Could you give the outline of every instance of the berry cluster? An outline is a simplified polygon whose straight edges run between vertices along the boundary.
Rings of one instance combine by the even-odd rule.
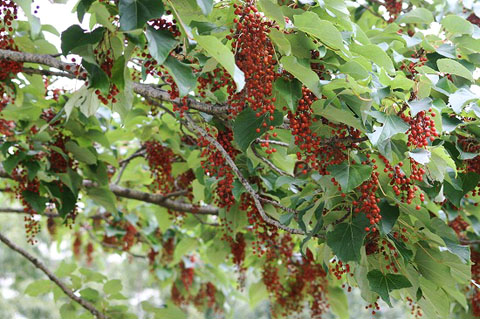
[[[13,21],[17,20],[18,6],[11,0],[0,0],[0,49],[18,51],[18,49],[16,46],[12,37],[13,32],[12,23]],[[23,63],[9,60],[0,59],[0,81],[4,81],[11,78],[22,70],[23,66]]]
[[[407,146],[411,147],[410,146],[418,148],[423,148],[427,146],[429,142],[435,140],[435,137],[439,137],[439,133],[436,131],[435,124],[433,119],[436,115],[431,108],[426,112],[422,110],[413,117],[408,116],[403,113],[400,115],[402,119],[410,125],[410,128],[407,132],[408,137],[408,141]]]
[[[345,141],[348,136],[354,139],[360,137],[360,132],[352,128],[342,124],[334,124],[323,118],[316,118],[313,114],[311,106],[318,98],[310,91],[306,88],[302,88],[302,98],[298,101],[297,111],[294,113],[288,110],[288,117],[292,134],[295,139],[295,143],[302,152],[297,152],[297,159],[302,160],[310,167],[323,175],[328,175],[327,167],[334,164],[339,164],[345,161],[347,158],[345,151],[347,147],[356,148],[357,144],[353,143],[347,146]],[[312,125],[320,120],[323,125],[330,126],[333,137],[328,142],[311,129]]]
[[[100,42],[99,46],[93,51],[96,57],[97,62],[101,69],[106,73],[109,78],[112,78],[112,70],[114,62],[113,49],[109,48],[105,50],[100,49],[103,42]],[[120,92],[116,84],[112,83],[111,82],[108,94],[105,97],[99,89],[95,90],[95,93],[100,101],[104,104],[108,104],[109,102],[116,103],[117,101],[116,96]]]
[[[220,207],[225,207],[230,208],[235,203],[235,199],[232,193],[233,188],[234,174],[221,153],[203,137],[198,140],[198,145],[203,148],[201,156],[208,158],[200,163],[208,176],[214,176],[218,179],[218,184],[216,188],[217,197],[216,202]],[[220,130],[217,132],[216,139],[234,161],[239,152],[232,146],[233,132],[229,129],[225,128],[224,130]]]
[[[175,156],[172,150],[168,148],[163,146],[160,142],[156,141],[148,141],[143,144],[146,150],[146,159],[147,159],[155,186],[160,193],[165,194],[171,192],[174,185],[174,179],[172,175],[172,164],[174,160]]]
[[[263,126],[268,127],[270,121],[273,121],[273,116],[275,109],[275,98],[271,98],[275,72],[274,67],[277,61],[273,58],[274,54],[273,45],[267,35],[274,23],[265,18],[257,9],[254,5],[248,3],[243,6],[234,5],[236,17],[233,21],[235,24],[235,30],[231,29],[231,35],[227,35],[227,39],[232,41],[231,45],[234,51],[236,63],[244,73],[246,81],[244,89],[241,92],[235,93],[235,86],[230,86],[227,90],[229,94],[229,103],[233,108],[231,118],[242,111],[247,105],[256,112],[257,117],[264,116]]]
[[[396,20],[396,19],[401,12],[402,8],[402,0],[385,0],[385,7],[388,12],[390,16],[390,17],[388,21],[390,23]]]
[[[65,158],[68,153],[65,147],[65,143],[70,139],[64,136],[59,132],[54,141],[51,145],[52,148],[48,157],[48,160],[50,164],[51,169],[56,173],[67,173],[68,168],[72,168],[73,164],[73,160],[69,157]],[[60,153],[56,150],[54,148],[61,150],[63,154]]]

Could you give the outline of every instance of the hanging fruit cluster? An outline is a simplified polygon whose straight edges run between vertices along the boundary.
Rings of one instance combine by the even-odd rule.
[[[171,149],[163,146],[160,142],[156,141],[148,141],[143,144],[146,150],[146,158],[149,165],[152,176],[154,180],[155,188],[162,194],[167,194],[171,192],[174,186],[174,179],[172,175],[172,164],[174,161],[175,155]]]
[[[244,72],[246,81],[244,89],[241,92],[235,93],[236,87],[232,86],[227,89],[229,96],[229,103],[233,108],[231,118],[232,118],[248,106],[255,112],[257,117],[263,117],[264,120],[262,124],[265,127],[270,127],[269,123],[273,120],[273,116],[275,109],[275,99],[271,97],[272,93],[273,83],[275,79],[275,72],[274,68],[277,62],[274,58],[274,52],[273,45],[269,39],[268,34],[273,26],[273,22],[266,19],[257,9],[253,4],[253,1],[248,1],[242,6],[234,5],[236,17],[233,21],[235,25],[227,39],[232,40],[231,46],[234,51],[236,65]]]
[[[402,10],[402,0],[385,0],[385,5],[386,9],[390,16],[390,17],[388,21],[390,23],[396,20],[396,19],[401,12]]]
[[[206,157],[206,160],[202,161],[201,164],[207,176],[215,176],[218,181],[216,189],[217,196],[216,201],[219,207],[225,207],[228,209],[236,202],[232,192],[233,188],[234,175],[230,166],[228,165],[221,152],[217,150],[215,146],[210,144],[204,137],[200,137],[197,144],[203,149],[201,157]],[[239,153],[232,144],[233,138],[233,132],[229,129],[226,128],[222,130],[218,130],[216,137],[217,142],[223,147],[233,161]],[[209,132],[208,127],[207,130]]]

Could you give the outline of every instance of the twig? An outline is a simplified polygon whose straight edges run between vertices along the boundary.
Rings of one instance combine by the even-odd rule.
[[[120,161],[119,163],[121,166],[120,170],[114,184],[118,185],[120,181],[125,169],[130,162],[132,160],[137,157],[138,157],[142,156],[146,154],[146,150],[142,148],[141,149],[137,151],[130,156],[124,160]]]
[[[252,197],[254,201],[256,207],[260,215],[265,222],[271,225],[291,233],[294,234],[305,234],[303,231],[285,226],[278,221],[268,216],[264,210],[262,205],[256,192],[245,178],[227,152],[220,143],[203,129],[196,124],[191,118],[188,114],[185,114],[185,118],[189,124],[192,130],[196,132],[202,136],[208,141],[221,153],[228,164],[241,183]]]
[[[293,175],[286,172],[277,167],[271,162],[266,158],[259,154],[255,148],[254,144],[251,144],[251,149],[254,155],[261,160],[268,166],[280,175],[294,177]]]
[[[255,143],[261,144],[262,143],[267,143],[276,145],[285,147],[289,147],[289,144],[284,142],[273,140],[257,139],[256,138]]]
[[[106,243],[97,239],[97,238],[90,228],[85,226],[86,227],[83,227],[87,232],[90,238],[97,243],[104,247],[114,249],[118,251],[119,252],[123,252],[127,253],[133,257],[135,258],[139,258],[143,259],[148,258],[148,256],[135,254],[129,251],[125,251],[121,249],[117,246],[113,244]]]
[[[39,269],[48,276],[50,280],[54,282],[68,297],[79,304],[91,313],[97,318],[104,319],[109,318],[101,312],[92,304],[86,300],[74,294],[74,292],[63,282],[48,269],[42,262],[20,247],[16,245],[12,242],[6,237],[0,233],[0,241],[1,241],[10,248],[20,254],[24,257],[37,268]]]
[[[269,199],[260,196],[259,198],[261,202],[269,203],[289,213],[295,214],[299,214],[298,213],[295,209],[289,208],[283,205],[276,201]]]

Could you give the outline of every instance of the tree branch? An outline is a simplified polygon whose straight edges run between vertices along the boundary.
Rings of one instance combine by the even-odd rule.
[[[199,206],[169,199],[170,195],[153,194],[131,189],[122,187],[114,184],[110,184],[109,188],[116,196],[145,202],[158,205],[169,209],[181,212],[198,214],[209,215],[218,215],[218,208],[206,205],[204,206]],[[96,187],[95,183],[89,180],[83,180],[83,186],[87,188]],[[12,179],[12,177],[4,170],[0,168],[0,178]],[[177,192],[175,195],[179,196]]]
[[[284,230],[293,234],[305,234],[303,231],[293,228],[288,227],[282,224],[278,221],[268,216],[264,210],[262,205],[256,192],[245,178],[238,168],[235,163],[220,143],[203,129],[196,124],[188,114],[185,114],[185,118],[187,121],[191,129],[196,132],[202,136],[216,148],[222,155],[235,174],[247,191],[252,197],[254,201],[256,207],[260,215],[265,222],[280,229]]]
[[[76,302],[91,313],[97,318],[102,319],[107,319],[108,317],[98,310],[94,305],[82,298],[74,294],[74,292],[63,282],[56,276],[38,259],[20,247],[16,245],[12,242],[6,237],[0,233],[0,241],[1,241],[10,248],[20,254],[24,257],[37,268],[39,269],[48,276],[50,280],[54,282],[69,298]]]
[[[277,167],[271,162],[266,158],[259,154],[255,148],[255,144],[251,144],[251,149],[254,155],[261,160],[268,166],[273,170],[279,174],[279,175],[286,176],[294,177],[293,175],[286,172]]]
[[[49,55],[43,55],[24,52],[6,50],[0,49],[0,60],[3,59],[19,62],[24,62],[40,64],[52,67],[65,72],[65,74],[57,71],[42,70],[32,71],[36,69],[28,68],[26,69],[26,73],[36,73],[44,75],[50,75],[63,76],[71,78],[77,78],[81,80],[86,80],[83,76],[75,76],[74,72],[77,68],[77,64],[66,63]],[[134,92],[143,96],[179,104],[183,104],[181,98],[171,99],[170,95],[167,91],[159,89],[147,84],[133,82],[133,88]],[[192,98],[187,98],[187,104],[190,108],[210,114],[225,114],[229,108],[227,105],[214,105],[198,101]],[[85,71],[80,70],[82,74]]]

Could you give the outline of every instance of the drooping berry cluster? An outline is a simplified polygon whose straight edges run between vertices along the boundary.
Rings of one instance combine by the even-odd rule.
[[[431,108],[426,112],[422,110],[414,116],[408,116],[403,113],[400,115],[402,119],[410,125],[410,128],[407,132],[408,137],[408,141],[407,146],[411,147],[420,148],[424,148],[439,135],[435,127],[435,123],[433,119],[436,115]]]
[[[14,42],[12,35],[13,33],[12,22],[17,20],[18,8],[16,4],[11,0],[0,0],[0,49],[7,50],[18,51],[18,49]],[[10,60],[0,59],[0,81],[4,81],[11,78],[21,71],[23,67],[23,63]]]
[[[360,137],[360,131],[342,124],[334,124],[323,118],[316,118],[310,105],[318,99],[311,91],[306,88],[302,88],[302,98],[298,101],[297,111],[294,113],[288,110],[288,117],[292,134],[295,139],[295,144],[300,148],[300,152],[297,152],[297,159],[302,160],[310,167],[323,175],[328,175],[327,167],[331,165],[343,163],[347,158],[346,151],[348,147],[353,148],[358,147],[354,140]],[[312,131],[312,125],[319,120],[324,125],[330,127],[332,136],[327,142],[323,136],[316,135],[318,134]],[[351,138],[353,142],[346,144],[347,138]]]
[[[235,199],[232,193],[233,187],[234,175],[229,165],[228,165],[221,152],[217,150],[215,146],[210,144],[205,138],[201,137],[198,143],[203,149],[201,156],[208,158],[200,163],[208,176],[214,176],[218,179],[218,184],[216,188],[217,197],[215,202],[221,207],[230,207],[235,203]],[[239,153],[232,144],[233,138],[233,132],[229,129],[225,128],[224,130],[218,130],[216,137],[217,142],[223,147],[233,161]]]
[[[160,142],[156,141],[148,141],[143,144],[146,150],[146,156],[155,185],[156,188],[160,193],[165,194],[171,192],[174,185],[174,179],[172,175],[172,164],[174,160],[175,155],[171,149],[163,146]]]
[[[387,21],[390,23],[396,20],[396,19],[401,12],[402,10],[402,0],[385,0],[385,7],[390,16],[389,20]]]
[[[257,117],[264,117],[263,126],[267,128],[272,120],[275,109],[274,100],[272,97],[273,82],[275,79],[275,72],[274,67],[276,63],[273,46],[268,36],[271,27],[273,27],[273,22],[265,18],[256,8],[251,1],[247,1],[247,3],[243,6],[234,5],[236,17],[233,22],[235,23],[235,30],[231,30],[231,34],[226,38],[233,41],[231,45],[234,51],[235,59],[237,66],[244,72],[245,78],[245,87],[241,92],[235,93],[236,85],[231,85],[227,90],[229,94],[229,104],[233,107],[231,118],[242,111],[245,107],[249,106],[255,112]]]

